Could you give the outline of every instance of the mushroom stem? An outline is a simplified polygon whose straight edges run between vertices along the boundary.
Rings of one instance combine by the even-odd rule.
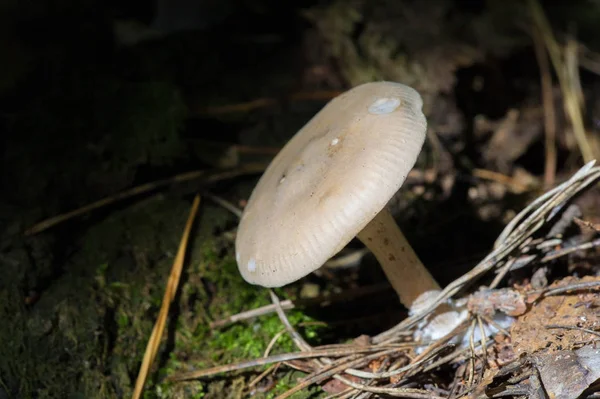
[[[388,209],[384,208],[357,236],[373,253],[383,269],[388,279],[400,298],[401,303],[409,309],[415,300],[426,291],[435,290],[440,290],[440,286],[424,266],[410,245]]]

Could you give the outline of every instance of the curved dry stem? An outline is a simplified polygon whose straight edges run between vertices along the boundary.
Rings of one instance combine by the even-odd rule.
[[[403,305],[410,309],[412,304],[422,293],[432,290],[441,290],[439,285],[422,263],[404,236],[388,209],[384,208],[357,236],[373,253],[383,269],[388,279],[400,298]]]

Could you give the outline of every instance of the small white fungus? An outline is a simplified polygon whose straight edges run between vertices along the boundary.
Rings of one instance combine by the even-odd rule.
[[[401,102],[399,98],[391,97],[386,98],[380,98],[371,104],[368,109],[369,113],[377,115],[381,115],[390,113],[396,110],[400,106]]]
[[[337,137],[333,139],[332,140],[330,144],[332,146],[334,146],[338,144],[339,143],[339,139]]]
[[[253,272],[256,270],[256,262],[252,257],[249,261],[247,266],[248,270],[248,271]]]

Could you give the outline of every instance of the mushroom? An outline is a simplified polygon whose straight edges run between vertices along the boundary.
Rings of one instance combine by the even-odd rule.
[[[358,86],[333,99],[304,126],[282,149],[263,174],[248,200],[239,225],[236,241],[236,258],[241,275],[250,283],[268,287],[279,287],[298,280],[321,266],[356,237],[373,252],[403,304],[409,308],[420,295],[440,288],[414,252],[386,206],[391,197],[399,190],[416,161],[425,140],[427,123],[422,111],[422,99],[415,90],[403,84],[388,82],[374,82]]]

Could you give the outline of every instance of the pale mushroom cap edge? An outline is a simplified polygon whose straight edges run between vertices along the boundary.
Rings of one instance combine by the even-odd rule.
[[[425,140],[427,123],[422,111],[422,99],[415,90],[403,84],[388,82],[374,82],[358,86],[333,99],[319,112],[285,145],[263,174],[248,201],[239,224],[236,241],[236,258],[241,275],[247,282],[267,287],[279,287],[300,279],[320,267],[354,238],[384,207],[401,186],[415,163]]]

